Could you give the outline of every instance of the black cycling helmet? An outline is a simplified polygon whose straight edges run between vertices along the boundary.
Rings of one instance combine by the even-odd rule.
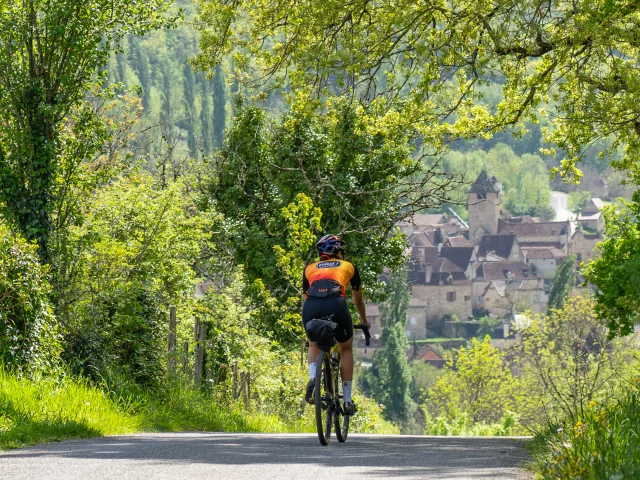
[[[338,235],[325,235],[318,241],[316,245],[318,252],[321,257],[323,256],[336,257],[339,252],[343,252],[346,245]]]

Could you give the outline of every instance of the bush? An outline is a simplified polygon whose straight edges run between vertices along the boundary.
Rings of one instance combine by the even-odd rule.
[[[473,422],[467,415],[460,415],[453,419],[449,419],[443,416],[433,418],[426,412],[426,423],[424,431],[424,435],[451,436],[507,436],[521,434],[525,432],[523,428],[518,422],[518,416],[512,412],[508,412],[503,415],[499,422],[489,424]]]
[[[458,353],[456,359],[448,362],[444,375],[440,377],[429,393],[427,408],[432,417],[442,417],[450,421],[466,416],[472,424],[492,424],[498,422],[509,412],[515,410],[523,394],[520,380],[513,377],[504,360],[504,353],[491,345],[490,339],[487,335],[482,342],[474,338],[469,349],[461,348]]]
[[[50,287],[46,278],[46,270],[39,264],[36,246],[28,243],[22,238],[14,234],[5,226],[0,223],[0,362],[12,369],[25,370],[32,372],[53,369],[60,351],[60,346],[56,328],[56,323],[49,301]]]

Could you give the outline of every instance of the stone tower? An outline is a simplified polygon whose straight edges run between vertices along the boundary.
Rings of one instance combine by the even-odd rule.
[[[497,234],[498,223],[500,214],[501,188],[501,184],[496,177],[489,178],[486,172],[482,171],[468,193],[468,210],[469,238],[471,242],[475,244],[479,242],[482,237],[487,234]]]

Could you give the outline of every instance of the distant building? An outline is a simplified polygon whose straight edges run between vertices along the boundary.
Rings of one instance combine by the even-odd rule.
[[[571,226],[570,221],[525,223],[515,224],[500,219],[498,225],[498,233],[503,235],[508,234],[516,235],[521,249],[528,247],[552,247],[557,248],[566,252],[568,245],[571,232]]]
[[[433,229],[435,225],[445,224],[447,220],[444,214],[414,214],[413,216],[398,224],[397,225],[403,233],[409,235],[415,232],[422,232]]]
[[[580,212],[577,220],[578,226],[593,233],[601,233],[604,229],[604,218],[602,210],[605,205],[603,201],[599,198],[592,198],[583,208]]]
[[[586,233],[582,228],[578,227],[572,236],[571,241],[571,253],[577,257],[577,263],[585,262],[600,256],[600,252],[596,248],[597,245],[604,240],[602,233]]]
[[[479,243],[477,256],[480,261],[524,261],[524,256],[522,252],[516,235],[512,234],[507,234],[503,235],[486,235],[481,238]]]
[[[521,311],[530,310],[540,313],[546,310],[548,298],[545,291],[543,279],[538,276],[530,265],[522,262],[482,262],[478,268],[477,275],[473,282],[473,296],[474,310],[485,310],[494,315],[501,318]]]
[[[474,244],[480,241],[481,237],[488,234],[491,235],[498,233],[498,222],[500,215],[501,192],[502,186],[495,176],[490,179],[485,171],[482,171],[476,181],[472,186],[468,193],[468,212],[469,238]]]
[[[564,250],[553,247],[530,247],[523,250],[525,256],[526,262],[535,268],[538,275],[549,279],[554,277],[558,267],[563,261],[567,254]]]

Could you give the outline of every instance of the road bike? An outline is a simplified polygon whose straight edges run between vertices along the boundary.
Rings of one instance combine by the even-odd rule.
[[[329,351],[321,350],[316,362],[315,389],[314,393],[315,399],[316,423],[318,436],[321,445],[326,446],[330,439],[332,428],[334,426],[337,439],[341,443],[346,441],[348,433],[350,416],[345,414],[342,401],[343,395],[341,391],[342,383],[340,376],[340,357],[337,341],[333,337]],[[363,325],[357,325],[353,328],[363,330],[366,345],[370,346],[370,336],[369,329]]]

